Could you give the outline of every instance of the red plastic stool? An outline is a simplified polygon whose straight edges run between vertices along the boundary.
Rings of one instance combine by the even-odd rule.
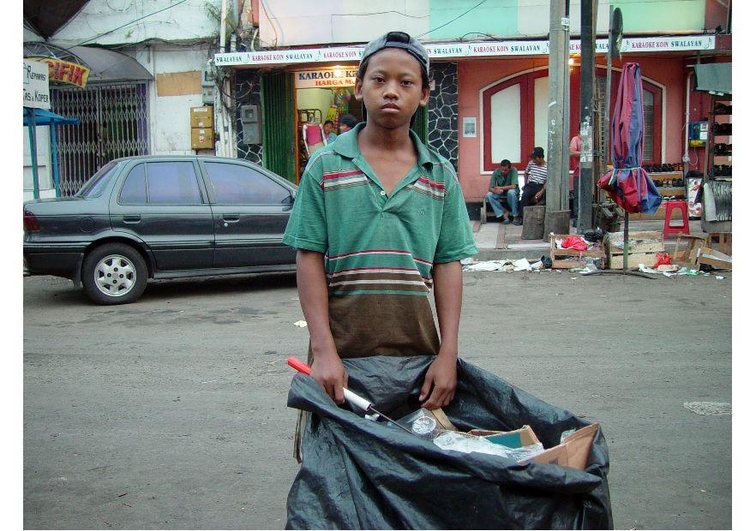
[[[665,213],[663,233],[665,239],[673,235],[677,235],[680,233],[689,234],[689,223],[687,203],[685,200],[670,200],[665,203]],[[677,225],[672,224],[672,211],[674,210],[681,212],[681,224]],[[680,221],[679,219],[674,221]]]

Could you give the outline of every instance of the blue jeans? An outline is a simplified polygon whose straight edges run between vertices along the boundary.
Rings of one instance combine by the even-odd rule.
[[[517,189],[506,190],[506,195],[504,196],[491,192],[487,193],[486,197],[495,214],[499,218],[504,217],[505,213],[509,211],[511,215],[515,218],[519,217],[519,194]]]

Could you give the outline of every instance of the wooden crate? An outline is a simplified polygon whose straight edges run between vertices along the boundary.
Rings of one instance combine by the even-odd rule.
[[[605,253],[603,249],[592,249],[585,251],[579,251],[571,249],[556,248],[556,240],[564,240],[571,235],[565,234],[558,234],[550,233],[550,256],[553,269],[561,269],[577,267],[585,267],[586,263],[586,258],[605,258]]]
[[[663,231],[628,231],[628,269],[638,269],[640,264],[650,267],[654,266],[656,259],[656,254],[664,252]],[[609,269],[623,269],[624,261],[624,232],[607,233],[605,240],[605,249]]]
[[[732,269],[732,257],[709,247],[701,247],[698,251],[697,265],[700,267],[702,265],[709,265],[716,269]]]

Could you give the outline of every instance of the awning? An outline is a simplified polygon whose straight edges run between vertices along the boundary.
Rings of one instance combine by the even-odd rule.
[[[39,126],[60,125],[77,124],[81,121],[77,118],[63,116],[47,110],[24,107],[23,112],[23,125],[26,126],[30,125],[30,117],[33,112],[34,118],[34,125]]]
[[[137,61],[131,57],[122,53],[100,48],[81,46],[75,46],[68,49],[81,59],[91,70],[89,77],[89,82],[139,81],[153,80],[153,76]]]
[[[31,160],[34,198],[38,199],[40,195],[37,155],[36,134],[36,126],[50,126],[72,124],[77,124],[81,122],[78,118],[70,117],[66,117],[44,109],[25,107],[23,109],[23,122],[24,126],[28,126]],[[50,140],[51,170],[54,187],[56,192],[56,196],[60,197],[60,187],[57,154],[57,140],[55,127],[50,127]]]
[[[700,64],[694,65],[695,75],[695,90],[719,94],[732,94],[732,62],[725,62],[723,63],[718,63]]]
[[[24,42],[24,58],[44,59],[46,58],[62,60],[82,65],[90,69],[88,77],[88,83],[102,83],[136,81],[148,81],[153,80],[153,76],[135,59],[125,54],[108,49],[86,46],[74,46],[68,49],[64,49],[44,42]]]

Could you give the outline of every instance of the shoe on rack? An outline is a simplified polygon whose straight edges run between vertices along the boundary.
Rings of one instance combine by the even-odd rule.
[[[522,219],[520,218],[515,218],[513,221],[513,225],[517,226],[521,226],[522,224]]]

